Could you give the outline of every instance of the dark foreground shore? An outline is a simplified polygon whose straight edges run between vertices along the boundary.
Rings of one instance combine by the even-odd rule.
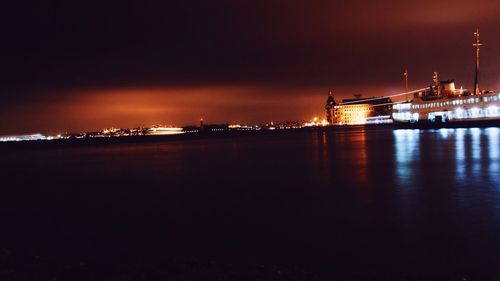
[[[0,280],[5,281],[65,280],[72,281],[82,281],[99,280],[114,281],[181,280],[218,280],[222,281],[239,280],[245,281],[256,280],[266,281],[271,280],[306,280],[315,281],[326,280],[314,275],[299,268],[274,266],[258,264],[230,264],[207,260],[187,259],[147,259],[139,257],[128,258],[116,257],[112,260],[98,260],[90,261],[84,257],[70,259],[53,256],[46,256],[22,254],[5,249],[1,249],[0,254]]]
[[[141,257],[126,258],[122,257],[115,257],[111,260],[95,260],[95,257],[88,259],[84,257],[76,258],[63,258],[55,256],[47,256],[13,252],[6,249],[0,249],[0,281],[36,281],[40,280],[59,281],[92,281],[96,280],[117,281],[149,281],[153,280],[186,281],[212,280],[217,281],[334,281],[338,280],[347,281],[383,280],[388,281],[436,281],[440,280],[453,281],[495,281],[499,279],[490,276],[479,274],[473,276],[451,275],[441,274],[437,271],[433,274],[411,273],[404,273],[393,275],[376,274],[368,275],[361,269],[357,272],[344,277],[330,278],[316,274],[296,266],[259,264],[223,263],[217,261],[191,258],[192,259],[160,258],[152,259]]]

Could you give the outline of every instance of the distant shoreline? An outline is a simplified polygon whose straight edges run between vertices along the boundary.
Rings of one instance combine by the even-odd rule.
[[[133,144],[180,141],[186,141],[212,139],[220,139],[244,137],[249,136],[272,135],[281,135],[292,134],[300,132],[346,131],[388,129],[392,130],[397,129],[442,129],[488,127],[499,127],[497,126],[481,126],[471,122],[470,126],[448,127],[429,126],[400,126],[392,124],[366,125],[360,125],[316,127],[306,127],[290,129],[262,130],[239,130],[217,131],[204,131],[171,135],[152,135],[130,136],[106,137],[93,137],[46,140],[0,142],[0,150],[7,150],[13,148],[24,148],[28,149],[33,148],[52,148],[67,147],[90,146],[100,146],[122,144]]]
[[[383,125],[364,125],[352,126],[308,127],[289,129],[263,130],[235,130],[211,132],[212,131],[203,131],[192,133],[187,133],[172,135],[154,135],[132,136],[108,137],[97,137],[93,138],[89,137],[83,138],[59,139],[47,140],[19,141],[6,142],[0,143],[0,149],[17,148],[49,148],[62,147],[85,146],[123,144],[146,143],[150,143],[168,141],[199,140],[208,139],[231,138],[238,137],[264,135],[279,135],[291,134],[299,132],[332,131],[347,131],[363,129],[393,129],[393,124],[385,124]]]

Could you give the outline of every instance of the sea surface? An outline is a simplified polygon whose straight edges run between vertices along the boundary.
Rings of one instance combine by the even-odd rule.
[[[56,259],[95,260],[111,266],[124,259],[181,259],[243,265],[247,264],[299,268],[330,280],[398,279],[469,278],[498,280],[500,276],[500,128],[419,130],[396,130],[385,128],[359,128],[334,131],[299,131],[214,138],[104,145],[88,145],[10,148],[0,148],[0,248],[9,253],[52,257]]]

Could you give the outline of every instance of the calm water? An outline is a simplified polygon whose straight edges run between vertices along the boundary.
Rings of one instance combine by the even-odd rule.
[[[500,128],[479,129],[403,130],[378,129],[331,132],[302,132],[230,138],[100,146],[10,150],[1,152],[2,186],[0,190],[1,248],[66,255],[88,255],[111,260],[120,255],[143,256],[181,256],[238,263],[253,263],[294,265],[331,277],[384,275],[437,276],[500,275]]]

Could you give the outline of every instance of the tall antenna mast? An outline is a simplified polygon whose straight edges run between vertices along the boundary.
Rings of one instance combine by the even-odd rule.
[[[409,81],[408,83],[409,78],[409,74],[407,69],[405,69],[404,75],[405,85],[405,89],[407,94],[409,91]],[[406,96],[407,100],[409,100],[408,95]]]
[[[476,59],[475,68],[474,87],[474,95],[478,95],[479,93],[479,75],[480,55],[480,46],[482,46],[483,45],[480,39],[480,35],[478,27],[475,33],[474,33],[476,41],[475,40],[475,44],[473,44],[476,50]]]

